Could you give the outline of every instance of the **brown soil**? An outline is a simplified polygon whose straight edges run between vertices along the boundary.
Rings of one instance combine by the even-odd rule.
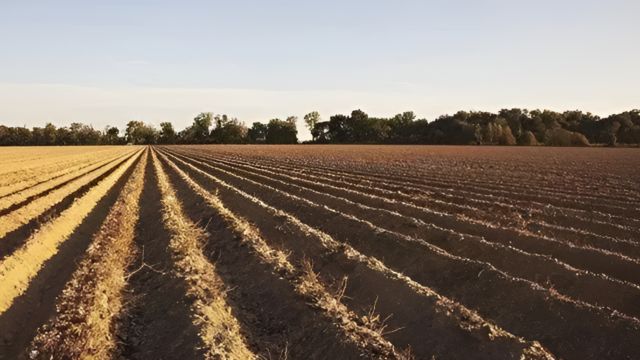
[[[640,351],[640,158],[638,149],[417,146],[161,146],[149,148],[135,232],[131,220],[126,242],[109,242],[109,229],[100,228],[133,173],[132,165],[85,218],[75,214],[71,223],[80,223],[22,289],[6,311],[0,311],[0,359],[37,358],[45,355],[29,351],[43,349],[57,339],[33,338],[54,328],[57,313],[73,311],[73,296],[81,296],[83,309],[102,300],[91,280],[84,289],[81,283],[93,266],[112,266],[122,305],[104,317],[91,317],[92,325],[116,339],[115,349],[104,352],[123,359],[179,358],[184,359],[252,358],[263,359],[412,359],[634,359]],[[5,168],[0,190],[7,207],[0,211],[0,224],[14,211],[53,199],[44,213],[0,238],[0,266],[15,273],[21,264],[30,270],[26,248],[35,231],[58,217],[99,184],[114,170],[60,199],[54,192],[81,178],[82,168],[121,156],[118,166],[140,148],[94,147],[80,152],[70,148],[58,149],[49,156],[34,148],[0,149],[0,161]],[[105,262],[99,251],[86,251],[94,240],[129,250],[132,256],[121,262]],[[81,352],[57,348],[56,357],[70,357]],[[79,335],[79,342],[92,342],[91,335]],[[7,229],[18,223],[3,223]]]
[[[77,263],[90,244],[92,235],[97,232],[134,168],[132,166],[87,217],[68,239],[61,245],[57,254],[48,261],[33,280],[25,293],[14,301],[13,305],[5,312],[0,315],[0,358],[6,359],[27,358],[26,350],[29,344],[36,334],[38,328],[44,324],[55,314],[55,299],[62,290],[76,268]]]

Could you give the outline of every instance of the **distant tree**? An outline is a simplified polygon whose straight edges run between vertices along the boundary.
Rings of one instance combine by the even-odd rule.
[[[296,117],[288,117],[287,120],[273,119],[268,122],[267,128],[266,143],[271,144],[296,144],[298,141],[297,136]]]
[[[599,117],[588,112],[587,113],[577,110],[573,111],[567,111],[563,113],[562,112],[563,122],[562,126],[567,130],[574,132],[578,132],[584,135],[588,139],[590,143],[596,143],[601,142],[600,137],[600,128],[599,124],[602,123]]]
[[[127,125],[125,136],[127,143],[136,144],[155,144],[157,141],[158,134],[156,130],[151,126],[147,125],[141,121],[130,121]]]
[[[591,144],[606,144],[613,146],[620,144],[640,144],[640,110],[633,110],[611,115],[602,119],[590,113],[577,110],[558,112],[547,110],[501,109],[497,114],[479,111],[460,111],[452,115],[444,115],[432,122],[422,119],[416,119],[414,112],[408,111],[389,118],[373,117],[358,109],[347,115],[337,114],[322,122],[317,112],[312,112],[303,117],[315,143],[387,143],[410,144],[463,144],[520,145],[587,146]],[[285,120],[273,119],[268,124],[254,123],[250,130],[236,118],[208,113],[202,113],[194,118],[193,124],[177,134],[170,123],[162,123],[160,134],[151,126],[139,121],[128,122],[123,139],[116,127],[108,127],[101,132],[88,125],[75,122],[66,127],[57,128],[49,122],[42,128],[37,126],[32,128],[0,126],[0,145],[73,145],[118,144],[125,141],[136,144],[165,143],[297,143],[297,117],[290,117]]]
[[[309,131],[313,131],[317,123],[321,121],[321,117],[319,113],[320,112],[314,111],[305,115],[304,118],[305,123]]]
[[[591,145],[587,138],[584,135],[577,132],[570,132],[572,133],[571,142],[571,146],[589,146]]]
[[[247,140],[247,134],[248,130],[245,125],[235,118],[231,118],[226,115],[216,115],[215,120],[215,126],[210,135],[210,138],[213,143],[224,144],[234,144],[245,143]]]
[[[608,126],[606,131],[607,139],[607,144],[610,146],[616,146],[618,142],[618,139],[617,134],[621,127],[621,124],[617,121],[612,121],[609,126]]]
[[[160,131],[158,141],[161,144],[172,144],[176,143],[177,139],[177,135],[173,127],[172,123],[168,122],[161,122],[160,125]]]
[[[531,116],[521,119],[523,120],[522,125],[524,131],[529,131],[534,134],[538,142],[543,142],[545,133],[547,129],[542,119],[538,116]],[[535,112],[533,110],[532,114]]]
[[[99,144],[101,139],[102,135],[99,131],[94,129],[92,126],[88,125],[81,124],[79,128],[76,130],[77,132],[76,136],[80,145],[95,145]]]
[[[32,141],[32,136],[31,132],[28,128],[24,127],[15,127],[11,133],[12,141],[12,145],[23,146],[31,145]]]
[[[428,124],[427,133],[425,139],[427,143],[434,144],[469,145],[481,143],[482,134],[480,125],[469,123],[463,120],[467,114],[458,113],[453,116],[446,115],[439,118],[435,121]]]
[[[574,132],[569,131],[561,128],[548,129],[545,135],[545,145],[554,146],[588,146],[590,145],[588,141],[584,135]]]
[[[127,142],[131,144],[135,144],[139,143],[139,129],[143,127],[144,123],[141,121],[129,121],[126,128],[125,133],[125,138]]]
[[[214,118],[212,113],[208,112],[198,114],[194,119],[193,124],[191,127],[191,141],[197,143],[208,143],[209,141],[210,128],[211,128]]]
[[[138,144],[153,144],[157,143],[158,133],[153,126],[147,125],[144,126],[144,127],[140,129],[141,131],[138,138],[143,140]]]
[[[55,145],[56,143],[57,128],[51,123],[47,123],[44,128],[43,134],[44,138],[44,144],[47,145]]]
[[[636,144],[640,143],[640,110],[633,110],[631,111],[626,111],[622,113],[613,115],[608,118],[610,122],[611,120],[616,121],[620,123],[620,127],[617,132],[617,137],[619,142],[627,144]]]
[[[194,138],[194,132],[192,126],[188,126],[177,134],[177,143],[186,144],[195,143]]]
[[[75,145],[74,140],[71,135],[71,131],[66,127],[61,127],[56,130],[56,145]]]
[[[406,112],[395,116],[391,119],[370,117],[363,111],[358,109],[353,111],[349,116],[339,114],[331,116],[328,122],[317,122],[311,131],[314,141],[322,143],[407,143],[416,139],[413,127],[413,122],[416,116],[411,112]]]
[[[76,122],[70,124],[69,129],[69,141],[71,145],[80,145],[80,140],[79,136],[81,127],[84,126],[80,123]]]
[[[249,143],[264,143],[266,142],[268,127],[267,125],[259,122],[254,122],[249,130],[247,134]]]
[[[37,146],[41,145],[45,145],[44,134],[44,129],[39,127],[33,127],[31,131],[31,144]]]
[[[515,137],[512,132],[510,127],[507,125],[501,125],[501,133],[499,138],[498,139],[498,144],[501,145],[516,145],[517,142]]]
[[[498,116],[506,120],[507,124],[516,138],[520,138],[525,130],[524,127],[523,122],[525,122],[528,117],[528,111],[516,108],[511,109],[503,109],[499,111]]]
[[[482,137],[482,143],[485,144],[493,144],[497,143],[498,138],[501,134],[502,130],[500,126],[499,125],[495,125],[495,127],[493,123],[488,123],[481,129]]]
[[[8,146],[13,145],[11,142],[11,128],[8,127],[3,125],[0,125],[0,146]]]
[[[103,142],[104,144],[113,145],[120,144],[121,142],[119,135],[120,130],[117,127],[107,126],[104,133],[103,138]]]
[[[357,143],[376,142],[374,141],[368,141],[373,135],[371,123],[368,114],[361,110],[357,109],[352,111],[351,116],[347,118],[347,125],[346,129],[348,132],[347,134],[348,142],[353,143]]]
[[[338,114],[331,116],[329,121],[327,125],[327,130],[325,138],[332,143],[350,143],[354,141],[353,136],[353,128],[351,124],[351,120],[349,116]]]
[[[517,141],[518,145],[529,146],[535,146],[539,144],[535,136],[532,132],[527,130],[528,131],[524,131],[518,139]]]
[[[388,121],[389,127],[389,141],[393,143],[410,143],[413,133],[413,129],[412,125],[416,118],[415,114],[411,111],[406,111],[401,114],[397,114]]]
[[[329,121],[317,122],[314,127],[311,131],[313,141],[320,143],[327,143],[331,142],[331,134],[329,130],[329,126],[330,122]]]

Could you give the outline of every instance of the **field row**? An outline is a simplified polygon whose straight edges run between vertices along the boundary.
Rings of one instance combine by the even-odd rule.
[[[470,359],[578,359],[631,358],[640,352],[640,267],[637,237],[640,225],[617,220],[626,215],[605,213],[616,206],[628,207],[622,198],[610,197],[591,219],[584,214],[578,194],[549,205],[564,216],[551,216],[543,210],[531,212],[527,227],[508,219],[536,202],[511,195],[527,193],[491,185],[489,179],[445,185],[446,177],[416,176],[405,181],[399,173],[381,171],[377,160],[364,161],[371,155],[341,155],[350,166],[334,167],[321,156],[309,157],[301,147],[268,148],[253,152],[241,147],[172,146],[147,148],[123,147],[88,155],[85,160],[58,167],[57,171],[0,198],[0,309],[0,358],[151,358],[264,359],[283,358]],[[402,166],[430,164],[384,148],[383,157],[406,157]],[[556,186],[531,194],[550,199]],[[33,166],[34,173],[52,164]]]
[[[593,323],[607,322],[612,313],[616,313],[634,325],[637,321],[639,292],[636,279],[621,280],[592,270],[600,267],[625,279],[628,273],[620,269],[628,266],[634,269],[637,264],[624,256],[601,251],[564,246],[560,241],[541,249],[549,253],[544,255],[524,251],[499,238],[481,237],[453,230],[466,228],[458,223],[449,223],[449,230],[433,225],[435,218],[421,219],[398,213],[399,201],[366,202],[373,197],[370,191],[357,192],[345,186],[339,188],[328,186],[320,179],[315,178],[301,186],[285,171],[270,173],[244,167],[237,162],[231,166],[217,157],[198,155],[182,147],[177,151],[166,149],[180,160],[238,188],[243,189],[279,209],[290,211],[304,222],[329,234],[340,241],[349,243],[364,253],[374,256],[413,279],[480,312],[484,316],[517,333],[550,345],[554,342],[564,343],[571,331],[588,332]],[[582,261],[585,269],[570,266],[554,257],[559,254],[576,262]],[[501,302],[509,288],[513,290],[513,304]],[[582,329],[574,323],[581,317],[586,325]],[[598,262],[594,264],[584,254],[590,254]],[[530,305],[536,298],[540,298],[538,307]],[[220,197],[224,197],[224,190],[215,188]],[[538,331],[529,325],[533,323],[540,324]],[[522,309],[525,298],[530,309]],[[238,200],[229,198],[229,204],[237,204]]]

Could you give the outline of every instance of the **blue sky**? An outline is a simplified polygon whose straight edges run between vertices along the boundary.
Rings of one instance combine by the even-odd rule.
[[[36,126],[51,121],[60,125],[80,120],[100,128],[108,124],[121,126],[133,118],[150,122],[173,121],[178,129],[186,126],[197,112],[227,113],[249,123],[319,110],[324,117],[360,108],[373,115],[387,116],[410,109],[429,119],[461,109],[494,111],[504,107],[548,108],[558,110],[581,108],[603,115],[640,106],[640,21],[640,1],[541,0],[365,1],[140,1],[61,1],[0,0],[0,124]]]

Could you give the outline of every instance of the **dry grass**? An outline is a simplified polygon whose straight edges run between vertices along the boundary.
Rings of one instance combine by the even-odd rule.
[[[107,359],[111,357],[116,346],[114,335],[114,321],[123,308],[123,299],[122,295],[127,279],[126,269],[134,258],[134,252],[132,246],[139,214],[139,201],[144,182],[144,172],[148,157],[148,152],[137,166],[99,230],[73,277],[67,285],[57,303],[57,314],[53,321],[41,328],[33,342],[30,353],[32,357],[95,359]]]

